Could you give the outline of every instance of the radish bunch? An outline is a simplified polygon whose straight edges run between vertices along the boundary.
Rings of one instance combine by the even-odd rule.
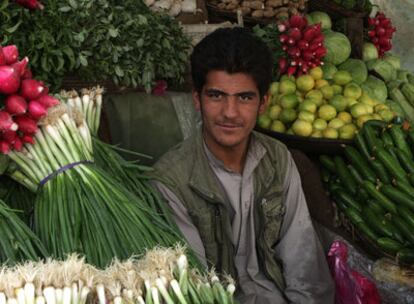
[[[279,38],[286,56],[282,56],[279,60],[279,66],[280,74],[284,74],[300,76],[307,73],[309,69],[319,66],[323,64],[322,59],[326,54],[327,51],[323,44],[324,40],[324,37],[321,31],[321,24],[308,25],[307,19],[301,15],[292,15],[288,21],[279,25],[279,30],[281,34]]]
[[[368,25],[369,27],[368,36],[371,41],[376,47],[378,51],[380,57],[382,57],[387,51],[391,50],[392,46],[392,37],[396,29],[392,24],[391,20],[385,16],[385,14],[379,11],[374,18],[368,18]]]
[[[21,6],[31,10],[35,10],[38,9],[42,10],[44,7],[42,3],[37,0],[15,0],[16,3]]]
[[[58,99],[48,95],[48,89],[43,82],[33,79],[31,71],[27,68],[28,58],[26,57],[19,61],[18,59],[19,55],[17,47],[14,45],[0,47],[0,95],[2,96],[3,106],[0,110],[0,152],[6,154],[11,150],[21,151],[24,143],[34,144],[34,135],[38,129],[37,124],[38,120],[47,114],[47,109],[59,103]]]

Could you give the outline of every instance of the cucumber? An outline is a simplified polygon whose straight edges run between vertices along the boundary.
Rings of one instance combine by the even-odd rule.
[[[382,183],[386,184],[390,184],[391,182],[391,180],[386,169],[382,163],[379,161],[374,159],[369,162],[369,163],[378,177]]]
[[[359,211],[360,213],[362,210],[362,208],[359,202],[358,202],[350,195],[344,190],[342,189],[338,189],[335,193],[335,198],[340,200],[349,208],[351,207]]]
[[[370,200],[370,195],[368,193],[363,187],[359,187],[357,191],[357,195],[356,198],[359,202],[368,200],[369,198]]]
[[[373,119],[374,120],[369,120],[364,123],[364,127],[367,126],[367,127],[371,127],[378,130],[379,129],[383,130],[383,129],[387,128],[388,124],[387,122],[381,120]]]
[[[385,228],[386,226],[387,231],[391,231],[392,235],[392,238],[398,241],[399,242],[404,243],[405,241],[405,239],[402,232],[389,220],[387,218],[383,217],[381,220],[381,225],[382,223]]]
[[[369,181],[364,181],[362,185],[371,197],[380,203],[382,207],[388,211],[396,215],[397,211],[396,205],[383,194],[381,193],[376,189],[374,184]]]
[[[400,206],[398,209],[398,213],[405,221],[411,228],[411,230],[414,230],[414,214],[410,209],[403,206]]]
[[[383,144],[379,139],[377,136],[376,129],[375,131],[371,124],[367,124],[365,123],[362,129],[362,132],[367,144],[369,150],[371,155],[373,155],[374,151],[377,147],[381,147],[384,145]]]
[[[364,234],[369,238],[374,241],[375,241],[378,239],[378,235],[364,222],[360,222],[356,224],[356,226],[360,232],[361,231]]]
[[[394,143],[392,138],[390,134],[385,130],[384,130],[381,135],[381,138],[384,144],[384,146],[390,146],[390,147],[394,146]]]
[[[395,149],[396,154],[400,162],[406,171],[406,172],[411,174],[414,173],[414,163],[408,154],[403,150],[399,148]]]
[[[365,158],[367,160],[371,159],[371,155],[364,139],[361,131],[360,131],[358,132],[357,132],[354,138],[354,141],[358,149]]]
[[[381,192],[390,199],[394,202],[395,202],[401,205],[404,205],[414,210],[414,200],[409,196],[403,192],[389,185],[383,185],[380,189]]]
[[[350,193],[355,194],[357,189],[357,183],[349,171],[343,159],[339,156],[335,156],[334,159],[335,168],[339,178],[342,182],[344,186]]]
[[[319,160],[323,167],[325,168],[332,173],[335,173],[335,165],[331,157],[330,157],[326,155],[321,155],[319,158]]]
[[[399,163],[393,159],[389,152],[382,148],[377,148],[375,151],[375,155],[377,159],[381,161],[381,162],[386,168],[391,175],[404,179],[406,178],[406,173],[401,167]]]
[[[344,212],[354,225],[356,225],[359,223],[364,222],[363,218],[362,217],[360,212],[356,209],[352,207],[351,207],[344,209]]]
[[[412,186],[413,185],[414,187],[414,174],[413,174],[409,176],[409,180]]]
[[[396,256],[397,258],[397,262],[403,264],[410,265],[414,264],[414,250],[412,249],[407,248],[403,248],[398,251]]]
[[[355,168],[353,165],[350,164],[346,167],[348,167],[349,172],[353,177],[355,181],[359,184],[361,184],[363,182],[363,178]]]
[[[413,157],[413,155],[408,144],[407,143],[405,139],[405,135],[404,131],[400,128],[402,127],[394,124],[388,129],[395,144],[395,146],[404,151],[408,156],[411,160]]]
[[[376,178],[375,174],[372,170],[359,152],[358,150],[351,146],[346,146],[345,150],[344,151],[347,158],[351,163],[365,179],[374,183],[376,182]]]
[[[408,183],[404,180],[400,180],[397,179],[393,180],[393,183],[397,189],[404,193],[410,197],[414,200],[414,187],[413,187]]]
[[[377,243],[380,248],[389,253],[394,254],[395,254],[402,249],[403,249],[403,245],[400,243],[390,238],[382,237],[384,238],[381,238],[377,239]]]
[[[381,204],[374,200],[370,199],[367,202],[367,204],[370,208],[372,210],[377,214],[382,216],[387,212],[381,205]]]
[[[414,235],[412,230],[410,226],[406,223],[404,219],[398,216],[393,216],[392,221],[393,223],[399,230],[403,235],[405,239],[409,241],[411,245],[414,245]]]
[[[384,217],[377,215],[369,206],[364,208],[363,212],[366,223],[377,233],[381,236],[393,238],[394,231],[389,229],[389,225],[384,225]]]

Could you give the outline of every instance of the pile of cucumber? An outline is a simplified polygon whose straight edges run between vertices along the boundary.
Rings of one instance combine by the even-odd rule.
[[[339,209],[350,221],[358,231],[373,242],[386,253],[393,255],[400,264],[414,264],[414,128],[410,128],[408,124],[388,124],[382,121],[372,120],[365,123],[363,127],[354,138],[354,146],[344,146],[344,157],[321,155],[320,159],[323,180],[326,185],[333,200]]]

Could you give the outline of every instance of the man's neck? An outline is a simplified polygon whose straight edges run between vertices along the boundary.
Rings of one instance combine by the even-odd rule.
[[[242,174],[246,160],[248,148],[249,141],[243,142],[236,146],[232,147],[224,147],[220,145],[211,138],[203,134],[204,140],[210,152],[218,159],[223,162],[224,167],[230,170]]]

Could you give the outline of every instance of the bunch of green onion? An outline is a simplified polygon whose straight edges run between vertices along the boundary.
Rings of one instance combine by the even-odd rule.
[[[47,116],[40,121],[40,127],[35,136],[35,145],[25,144],[22,152],[12,151],[7,155],[16,163],[15,168],[9,167],[9,173],[13,178],[32,190],[37,192],[34,213],[34,230],[53,257],[62,258],[73,252],[84,254],[87,262],[104,268],[115,256],[121,260],[157,246],[167,247],[184,242],[176,227],[169,225],[158,212],[141,204],[135,203],[140,200],[136,195],[129,191],[116,179],[93,163],[94,155],[92,138],[87,124],[82,114],[74,108],[70,108],[62,103],[49,109]],[[68,169],[62,172],[62,168]]]
[[[141,304],[171,304],[175,303],[186,304],[220,304],[232,304],[235,287],[231,278],[226,278],[226,284],[222,284],[214,272],[208,276],[204,276],[188,266],[187,258],[182,249],[176,248],[165,249],[157,248],[147,252],[142,259],[132,258],[125,261],[114,260],[106,269],[100,270],[89,264],[74,254],[63,261],[51,260],[36,263],[30,262],[12,267],[5,267],[0,270],[0,304],[83,304],[87,303],[112,304],[134,303]]]
[[[13,264],[27,260],[38,260],[40,258],[47,256],[47,251],[39,239],[21,219],[17,216],[15,212],[8,207],[4,202],[0,200],[0,264],[6,263],[9,264]]]

